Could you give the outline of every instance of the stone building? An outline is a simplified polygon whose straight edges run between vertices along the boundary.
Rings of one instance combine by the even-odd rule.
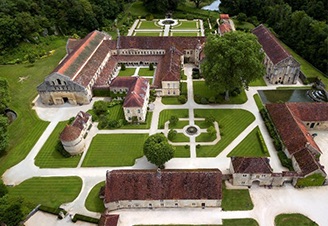
[[[107,211],[129,208],[135,209],[138,208],[181,208],[185,207],[192,208],[220,207],[222,199],[222,174],[220,170],[216,169],[201,169],[197,170],[119,170],[107,171],[104,203]]]
[[[64,148],[69,154],[74,155],[75,155],[79,154],[83,152],[85,148],[85,137],[89,128],[91,125],[92,121],[92,117],[90,114],[80,111],[77,115],[74,120],[70,125],[66,125],[66,126],[60,135],[60,140]]]
[[[69,103],[74,105],[79,104],[88,104],[92,98],[93,94],[93,89],[109,89],[109,82],[118,70],[120,64],[124,63],[128,66],[145,66],[151,63],[156,66],[154,78],[154,81],[151,87],[156,90],[158,95],[180,95],[180,73],[184,62],[194,63],[198,65],[201,59],[203,50],[202,46],[205,41],[205,37],[134,37],[130,36],[126,37],[119,37],[118,40],[112,40],[108,34],[94,30],[83,39],[79,40],[69,39],[67,45],[67,55],[51,74],[46,77],[43,83],[37,87],[42,103],[50,105],[57,104]]]
[[[217,20],[218,28],[218,34],[221,36],[228,32],[235,31],[235,27],[233,21],[230,19],[229,14],[220,14],[220,18]]]
[[[252,30],[252,33],[257,36],[259,42],[262,46],[262,48],[265,54],[264,64],[266,68],[266,77],[271,84],[294,84],[298,81],[300,70],[300,65],[285,48],[281,45],[277,39],[265,26],[261,24],[261,25]]]
[[[149,83],[147,79],[140,77],[115,77],[110,84],[110,91],[117,95],[117,93],[121,94],[125,93],[126,95],[124,99],[123,107],[125,118],[128,122],[132,122],[135,117],[135,121],[141,122],[145,122],[146,119],[147,109],[149,98]]]

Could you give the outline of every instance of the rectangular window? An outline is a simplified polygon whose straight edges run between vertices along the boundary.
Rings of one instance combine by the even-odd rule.
[[[139,114],[141,112],[139,108],[138,111]]]
[[[247,175],[245,174],[243,174],[243,177],[247,177]]]

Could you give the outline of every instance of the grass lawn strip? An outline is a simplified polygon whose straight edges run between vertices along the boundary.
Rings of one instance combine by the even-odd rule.
[[[200,135],[196,137],[196,142],[211,142],[215,140],[217,138],[216,135],[211,135],[207,133],[201,133]]]
[[[189,158],[190,156],[190,148],[188,145],[187,149],[185,146],[174,146],[175,149],[174,158]]]
[[[169,121],[170,117],[173,116],[173,115],[178,117],[179,118],[188,118],[188,109],[177,109],[171,110],[172,109],[168,110],[164,110],[160,112],[159,123],[158,127],[161,129],[165,128],[164,127],[164,123],[167,121]]]
[[[259,110],[263,109],[264,107],[264,106],[260,97],[259,94],[254,94],[253,97]]]
[[[162,99],[161,99],[163,104],[168,105],[181,105],[181,104],[178,99],[178,97],[162,97]]]
[[[263,148],[258,134],[260,131],[258,127],[257,127],[251,131],[228,155],[228,157],[233,157],[231,156],[238,157],[269,157],[269,153],[264,151],[264,148]]]
[[[191,139],[182,133],[177,133],[175,137],[173,137],[175,138],[170,141],[172,142],[189,142],[190,140]]]
[[[40,204],[51,207],[56,208],[60,206],[61,204],[71,202],[78,196],[82,187],[82,182],[81,178],[77,177],[36,177],[29,179],[14,187],[8,187],[10,196],[24,197],[28,201],[36,205]]]
[[[199,34],[199,33],[200,32],[171,32],[171,36],[187,37],[201,36]]]
[[[179,120],[176,125],[172,126],[174,125],[169,124],[169,129],[182,129],[186,126],[189,125],[189,121],[187,120]]]
[[[120,70],[118,76],[130,76],[134,75],[136,68],[127,68],[124,70]]]
[[[11,101],[9,107],[17,113],[18,117],[8,128],[9,144],[6,154],[0,158],[0,175],[2,175],[5,171],[7,169],[23,160],[35,144],[49,123],[39,119],[34,110],[31,109],[31,104],[33,100],[37,95],[37,91],[36,88],[53,69],[57,66],[59,61],[65,56],[65,48],[66,40],[62,39],[61,44],[60,42],[61,47],[57,49],[52,56],[36,61],[33,66],[28,64],[12,65],[0,66],[0,71],[1,77],[4,77],[9,82],[9,92],[11,97]],[[19,77],[27,77],[23,82],[19,82]]]
[[[198,30],[197,23],[198,25],[198,21],[186,21],[180,20],[178,24],[178,25],[172,27],[173,30]]]
[[[138,74],[140,76],[153,76],[155,71],[156,70],[149,70],[149,68],[140,68]]]
[[[164,26],[160,26],[157,22],[158,21],[140,21],[139,25],[140,24],[137,28],[138,29],[144,29],[148,30],[157,29],[162,29],[163,27]]]
[[[134,34],[134,36],[141,36],[145,37],[150,36],[152,37],[161,36],[161,32],[147,32],[135,31]]]
[[[135,163],[135,159],[139,158],[143,156],[143,145],[149,134],[97,134],[93,139],[89,148],[88,152],[82,165],[83,167],[87,167],[120,166],[130,166]]]
[[[311,226],[317,226],[319,225],[307,217],[301,214],[293,213],[289,214],[281,214],[276,216],[275,221],[275,226],[298,226],[302,225]]]
[[[267,86],[265,82],[263,77],[262,77],[258,79],[257,79],[249,84],[249,86]]]
[[[55,148],[59,139],[59,136],[67,124],[67,120],[63,122],[59,122],[58,124],[41,149],[35,159],[35,165],[40,167],[41,168],[53,168],[70,167],[72,168],[77,166],[80,160],[81,156],[75,156],[68,158],[63,157]]]
[[[206,129],[212,125],[208,123],[204,120],[195,120],[195,125],[199,126],[201,129]]]
[[[253,209],[254,206],[251,199],[248,189],[228,189],[226,188],[224,182],[223,184],[223,191],[222,210],[227,211],[249,210]]]
[[[208,116],[214,116],[220,127],[221,139],[216,145],[210,146],[202,146],[197,149],[197,157],[214,157],[218,155],[222,151],[243,131],[256,119],[253,114],[245,110],[237,109],[195,109],[195,117],[200,118],[204,118]]]
[[[99,192],[101,188],[101,187],[105,185],[105,181],[103,181],[94,186],[88,195],[85,202],[85,206],[87,209],[88,210],[94,212],[103,213],[105,209],[103,201],[99,198]]]

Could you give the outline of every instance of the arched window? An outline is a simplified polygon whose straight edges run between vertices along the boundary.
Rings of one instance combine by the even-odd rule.
[[[57,80],[58,85],[61,85],[61,81],[62,80],[58,79]]]

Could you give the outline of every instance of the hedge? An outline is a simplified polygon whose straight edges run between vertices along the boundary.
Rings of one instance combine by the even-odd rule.
[[[262,135],[260,131],[258,129],[257,134],[258,138],[261,144],[262,150],[263,153],[265,154],[269,154],[269,152],[266,145]]]
[[[72,220],[72,222],[76,223],[78,220],[86,222],[98,224],[99,223],[99,219],[94,218],[86,216],[79,214],[75,214]]]

